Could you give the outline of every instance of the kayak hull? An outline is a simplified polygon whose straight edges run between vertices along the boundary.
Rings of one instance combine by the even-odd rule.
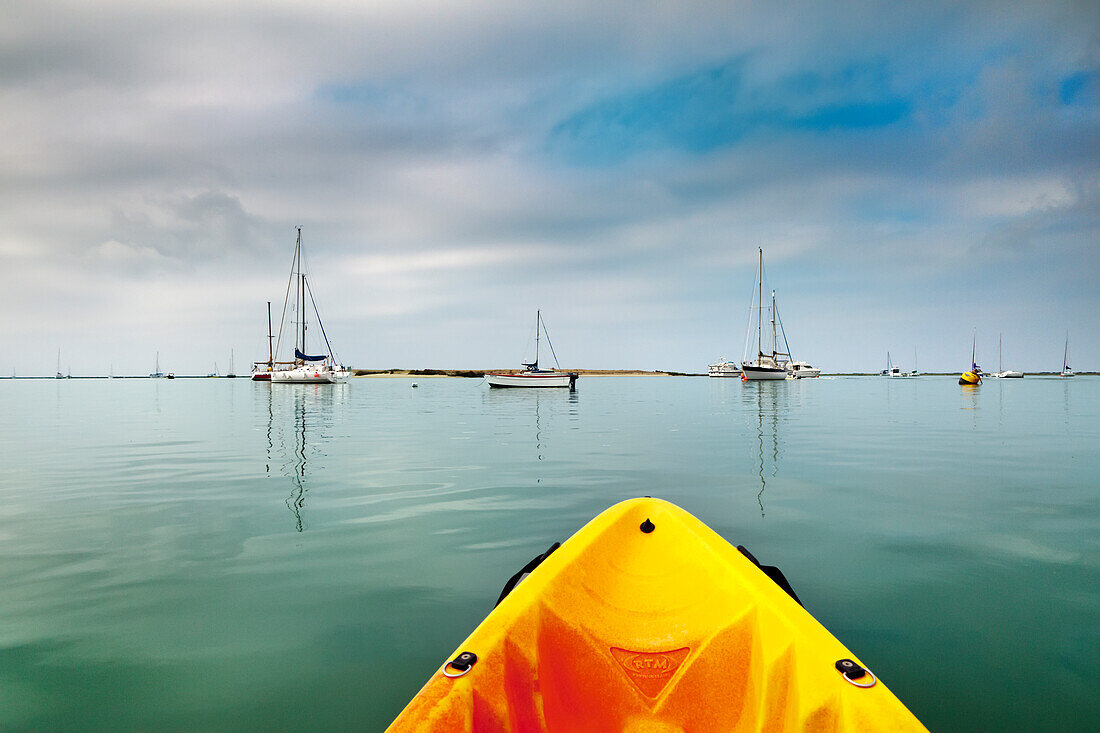
[[[745,555],[678,506],[647,497],[623,502],[603,512],[551,554],[499,604],[455,653],[472,652],[478,660],[463,672],[449,662],[439,669],[388,729],[393,732],[443,730],[488,731],[687,731],[780,730],[898,731],[925,730],[914,716],[871,673],[850,681],[835,666],[844,659],[863,664]]]

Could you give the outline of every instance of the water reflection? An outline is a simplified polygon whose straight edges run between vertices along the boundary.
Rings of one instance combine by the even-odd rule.
[[[510,437],[528,433],[521,425],[528,424],[533,428],[534,456],[536,461],[546,461],[547,438],[554,433],[550,428],[556,415],[566,413],[571,421],[577,420],[579,399],[578,392],[559,389],[487,389],[483,401],[489,411],[505,421],[519,423],[514,429],[503,431],[500,435]],[[536,483],[541,483],[541,478],[536,477]]]
[[[290,481],[289,492],[283,501],[293,516],[296,531],[303,532],[306,526],[303,517],[308,491],[310,474],[323,467],[316,459],[324,455],[323,447],[329,439],[334,421],[334,411],[345,395],[346,385],[301,384],[297,385],[259,386],[266,394],[268,422],[266,435],[267,457],[265,472],[269,477],[276,466],[279,474]]]
[[[755,422],[756,442],[757,474],[761,486],[756,496],[762,517],[766,515],[763,499],[766,489],[768,478],[773,478],[777,475],[780,456],[782,454],[779,423],[781,414],[780,401],[788,397],[789,386],[784,382],[752,381],[742,383],[742,403],[751,422]]]

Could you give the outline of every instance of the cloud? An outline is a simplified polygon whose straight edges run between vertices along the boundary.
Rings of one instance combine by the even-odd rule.
[[[100,335],[127,325],[129,359],[146,359],[152,342],[188,342],[197,369],[208,370],[208,355],[254,339],[266,300],[281,299],[297,225],[343,352],[381,366],[429,355],[439,366],[509,358],[509,347],[493,340],[502,319],[544,305],[556,311],[555,330],[578,364],[655,364],[691,370],[727,348],[714,346],[742,316],[759,245],[808,356],[829,368],[856,369],[888,339],[929,341],[921,367],[952,366],[955,349],[922,323],[891,328],[918,310],[929,323],[953,321],[959,307],[986,314],[999,297],[1028,298],[1020,330],[1043,335],[1048,323],[1096,308],[1100,117],[1098,11],[1091,3],[923,4],[918,6],[733,3],[329,3],[313,6],[291,3],[6,3],[0,7],[0,250],[13,266],[0,273],[0,286],[19,307],[18,317],[3,319],[0,337],[22,355],[44,340],[62,340],[94,362]],[[1041,353],[1046,347],[1038,334],[1020,352]],[[882,327],[857,328],[871,309]],[[1094,356],[1085,337],[1077,356],[1084,363]]]

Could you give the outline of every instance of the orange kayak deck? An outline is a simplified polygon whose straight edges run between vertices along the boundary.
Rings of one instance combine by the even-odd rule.
[[[628,731],[632,733],[673,733],[683,731],[921,731],[925,728],[863,664],[751,560],[683,509],[657,498],[624,501],[601,513],[551,554],[497,606],[411,701],[390,727],[389,731]],[[463,651],[477,656],[474,664],[451,663]]]

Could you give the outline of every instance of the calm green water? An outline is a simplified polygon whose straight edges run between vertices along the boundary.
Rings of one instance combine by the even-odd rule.
[[[0,730],[380,730],[481,619],[513,571],[617,500],[638,495],[666,497],[784,571],[810,611],[873,669],[932,730],[1098,730],[1100,714],[1100,378],[1028,378],[961,389],[951,377],[898,380],[869,377],[752,384],[696,378],[587,378],[575,394],[492,390],[475,380],[358,379],[345,386],[269,386],[236,379],[0,381]]]

